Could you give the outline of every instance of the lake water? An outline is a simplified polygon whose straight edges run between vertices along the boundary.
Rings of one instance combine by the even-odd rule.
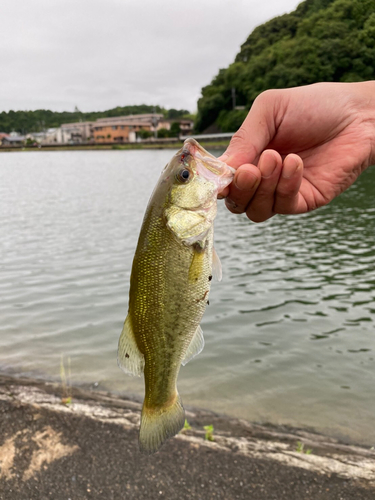
[[[229,213],[221,201],[215,227],[215,245],[223,266],[223,282],[212,284],[210,302],[202,323],[206,344],[203,352],[180,371],[179,391],[186,406],[197,406],[253,421],[307,427],[351,441],[373,446],[375,442],[375,242],[375,168],[364,173],[355,185],[327,207],[303,216],[275,217],[266,223],[257,225],[240,216]],[[116,360],[117,341],[126,315],[131,264],[145,207],[161,170],[173,154],[169,151],[110,151],[1,153],[0,160],[0,371],[59,380],[61,355],[67,367],[70,358],[72,382],[122,393],[143,394],[143,380],[125,376],[118,368]]]

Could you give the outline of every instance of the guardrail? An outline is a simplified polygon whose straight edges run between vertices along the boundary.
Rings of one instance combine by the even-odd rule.
[[[181,140],[184,140],[190,137],[199,140],[209,139],[214,140],[218,140],[231,138],[235,133],[231,133],[225,133],[205,134],[194,134],[183,136],[182,134],[180,137]]]

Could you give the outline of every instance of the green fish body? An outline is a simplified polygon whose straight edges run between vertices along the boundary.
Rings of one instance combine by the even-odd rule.
[[[119,364],[126,373],[139,376],[144,372],[145,386],[145,397],[142,411],[139,441],[141,452],[148,454],[156,452],[166,439],[178,433],[184,425],[185,415],[176,385],[181,364],[185,364],[203,349],[204,342],[200,322],[207,305],[211,279],[214,273],[221,280],[221,266],[213,248],[213,223],[217,208],[217,193],[232,181],[234,170],[208,153],[193,139],[188,139],[181,150],[175,155],[163,171],[146,210],[133,262],[130,285],[128,313],[119,342],[118,358]]]

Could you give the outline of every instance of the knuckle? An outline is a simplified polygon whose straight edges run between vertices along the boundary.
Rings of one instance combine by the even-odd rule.
[[[289,179],[285,179],[281,178],[276,188],[276,197],[281,199],[286,200],[292,199],[296,197],[299,191],[300,186],[300,182],[295,181],[297,180]]]
[[[276,198],[274,207],[274,211],[279,214],[289,214],[293,213],[295,208],[296,202],[296,197],[294,196],[284,195],[280,195],[278,194]]]
[[[296,195],[296,193],[294,189],[292,189],[285,187],[287,188],[278,188],[277,190],[276,197],[284,200],[292,200]]]
[[[254,102],[255,104],[255,102],[260,105],[264,105],[268,103],[273,102],[279,97],[282,91],[282,89],[267,89],[257,96]]]
[[[228,150],[232,150],[237,152],[239,151],[244,152],[248,155],[254,155],[256,152],[255,147],[253,146],[249,132],[243,123],[241,126],[235,133],[232,137],[229,145]]]
[[[230,142],[230,146],[228,147],[235,149],[247,147],[248,137],[248,133],[244,125],[241,125],[241,126],[235,133],[232,137]]]

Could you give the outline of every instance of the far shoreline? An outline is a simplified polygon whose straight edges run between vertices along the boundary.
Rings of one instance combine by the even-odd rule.
[[[110,144],[83,144],[61,145],[29,146],[14,146],[10,147],[6,146],[0,146],[0,152],[26,152],[35,151],[39,152],[56,151],[87,151],[118,150],[122,151],[131,150],[157,150],[164,149],[177,150],[181,148],[184,142],[182,141],[167,143],[160,143],[156,142],[144,143]],[[205,149],[218,150],[226,149],[229,144],[229,140],[209,141],[201,140],[200,143]]]

